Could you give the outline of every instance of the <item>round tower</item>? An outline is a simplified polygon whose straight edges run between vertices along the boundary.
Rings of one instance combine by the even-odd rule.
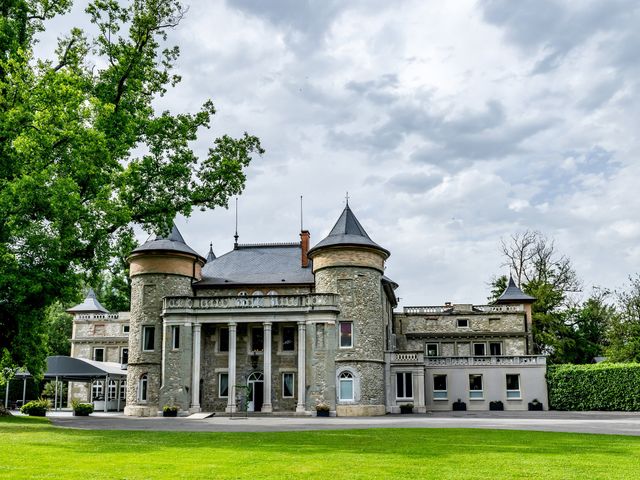
[[[334,387],[326,390],[334,397],[324,399],[335,407],[336,414],[345,416],[366,415],[385,415],[385,403],[384,353],[385,349],[385,300],[382,283],[385,261],[390,255],[389,251],[376,244],[368,235],[347,204],[345,208],[329,235],[310,250],[308,254],[312,260],[317,293],[337,293],[340,312],[337,323],[329,336],[334,343],[334,367],[325,382]]]
[[[175,225],[168,237],[151,236],[143,245],[132,251],[129,257],[131,284],[131,301],[129,343],[129,357],[127,375],[127,404],[125,408],[125,415],[141,416],[155,416],[161,409],[160,391],[162,383],[162,362],[163,350],[167,348],[162,316],[163,306],[163,298],[169,296],[192,296],[192,282],[201,279],[201,269],[206,260],[188,246]]]

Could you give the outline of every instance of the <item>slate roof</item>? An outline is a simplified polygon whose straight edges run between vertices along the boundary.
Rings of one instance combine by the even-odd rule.
[[[536,298],[528,295],[523,292],[515,283],[511,275],[507,287],[504,291],[496,301],[497,304],[504,303],[521,302],[525,303],[529,302],[530,303],[534,302]]]
[[[175,224],[174,223],[171,233],[167,238],[155,235],[151,235],[143,245],[136,248],[131,253],[147,252],[152,251],[164,251],[185,253],[196,256],[204,261],[205,259],[187,245]]]
[[[90,288],[83,302],[77,305],[66,310],[66,311],[71,313],[92,312],[108,313],[108,310],[102,306],[98,300],[94,290]]]
[[[216,257],[213,251],[212,244],[211,242],[210,244],[210,249],[207,255],[206,260],[207,263],[216,259]]]
[[[237,284],[314,284],[314,278],[311,264],[306,268],[301,268],[301,247],[299,243],[285,243],[283,244],[267,244],[241,245],[229,252],[206,263],[202,270],[203,279],[193,285],[197,287]]]
[[[347,246],[363,246],[373,248],[383,252],[389,257],[390,252],[377,244],[370,238],[350,208],[348,203],[334,226],[326,238],[321,241],[309,250],[309,254],[321,248],[340,245]]]

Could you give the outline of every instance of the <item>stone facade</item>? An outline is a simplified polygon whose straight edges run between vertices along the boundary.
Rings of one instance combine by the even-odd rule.
[[[131,308],[129,323],[126,414],[140,416],[157,415],[165,405],[179,406],[181,414],[203,411],[233,414],[239,411],[306,415],[315,414],[317,405],[326,404],[333,416],[361,416],[400,412],[400,406],[411,404],[416,412],[450,409],[457,398],[468,403],[470,410],[487,409],[490,402],[502,401],[505,409],[522,409],[534,398],[546,403],[545,358],[532,355],[531,330],[531,301],[512,282],[496,305],[446,304],[442,306],[407,307],[395,313],[397,284],[383,275],[389,252],[373,242],[347,206],[329,235],[308,251],[309,233],[303,230],[300,243],[235,245],[234,250],[217,258],[211,249],[206,259],[189,248],[175,227],[168,238],[153,238],[130,254],[132,285]],[[124,325],[124,321],[105,324],[77,321],[74,330],[74,354],[89,355],[88,340],[109,346],[105,352],[110,360],[118,351],[107,342]]]

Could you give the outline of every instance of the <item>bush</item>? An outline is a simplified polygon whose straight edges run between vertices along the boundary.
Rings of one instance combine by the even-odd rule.
[[[46,411],[51,408],[51,404],[49,400],[44,399],[40,399],[31,401],[22,406],[20,410],[22,413],[31,416],[40,416],[42,417],[46,415]]]
[[[613,411],[640,411],[640,364],[618,364],[603,363],[592,365],[565,365],[549,366],[547,375],[550,408],[558,410],[586,411],[590,410]]]
[[[74,415],[79,416],[87,416],[94,412],[94,408],[92,404],[88,403],[82,403],[75,399],[71,401],[73,412],[74,410]]]
[[[178,412],[179,408],[178,406],[169,405],[165,405],[163,408],[163,416],[166,417],[176,417]]]

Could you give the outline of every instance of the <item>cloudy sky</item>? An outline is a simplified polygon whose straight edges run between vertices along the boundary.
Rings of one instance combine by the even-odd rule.
[[[638,128],[640,124],[640,4],[635,1],[614,0],[567,2],[540,0],[500,1],[413,1],[191,0],[189,14],[169,38],[183,50],[177,67],[184,81],[157,106],[177,111],[194,111],[209,97],[218,109],[213,130],[204,132],[197,151],[205,151],[214,135],[247,131],[260,137],[267,153],[250,165],[245,193],[239,199],[239,231],[241,243],[299,240],[299,196],[304,195],[304,222],[314,244],[326,235],[339,215],[348,190],[352,208],[372,238],[392,252],[385,273],[400,284],[401,305],[485,302],[491,276],[506,272],[499,251],[500,239],[526,229],[538,230],[555,239],[557,249],[571,257],[588,293],[592,285],[619,287],[640,266],[640,173]],[[232,249],[234,212],[223,209],[176,221],[188,243],[204,255],[212,241],[217,255]],[[49,34],[61,34],[71,25],[87,24],[79,4],[70,15],[53,23]]]

